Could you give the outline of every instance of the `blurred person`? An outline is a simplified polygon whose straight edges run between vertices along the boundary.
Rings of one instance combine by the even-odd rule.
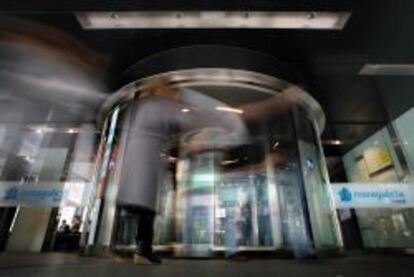
[[[19,180],[23,177],[24,183],[41,181],[37,173],[31,169],[43,159],[41,148],[46,149],[50,140],[44,138],[51,136],[43,134],[43,128],[52,130],[60,125],[71,126],[87,122],[94,123],[96,119],[96,112],[107,96],[107,90],[104,80],[109,60],[74,37],[56,28],[18,17],[12,17],[1,15],[0,20],[0,81],[1,85],[0,98],[0,123],[7,123],[7,135],[0,148],[5,149],[9,157],[16,156],[23,149],[29,149],[26,145],[26,141],[32,141],[32,134],[25,131],[29,128],[31,132],[34,124],[40,127],[33,134],[42,144],[33,143],[30,148],[30,157],[18,164],[10,163],[11,168],[6,173]],[[67,232],[70,227],[65,223],[60,230]],[[22,171],[21,166],[27,167],[27,175]]]
[[[68,234],[66,233],[70,233],[70,227],[66,220],[62,220],[62,222],[59,228],[58,227],[58,232]]]
[[[247,258],[243,253],[239,251],[239,246],[248,241],[251,231],[251,223],[248,219],[251,212],[250,204],[248,201],[239,206],[234,206],[226,208],[225,234],[224,238],[225,252],[225,256],[228,260],[245,262]],[[301,99],[301,90],[296,87],[290,87],[270,98],[266,100],[245,104],[237,108],[244,112],[240,115],[245,123],[258,122],[262,122],[268,119],[273,119],[282,116],[288,112],[294,107],[300,103]],[[284,152],[279,150],[273,151],[267,154],[264,159],[250,164],[233,167],[230,171],[234,170],[238,171],[253,172],[259,172],[265,170],[268,165],[276,168],[283,165],[287,162],[286,156]],[[308,245],[304,245],[293,241],[299,237],[297,235],[292,238],[295,257],[302,258],[305,254],[313,250]],[[289,228],[289,234],[291,234],[291,228]]]
[[[0,110],[0,119],[22,124],[34,122],[39,123],[52,122],[58,120],[63,123],[69,123],[82,121],[94,121],[97,110],[106,97],[106,89],[103,80],[108,63],[106,58],[69,35],[57,29],[32,21],[9,17],[0,17],[0,24],[0,81],[3,85],[0,97],[7,100],[7,106]],[[15,109],[21,113],[16,114]]]
[[[273,177],[278,190],[280,204],[279,205],[281,220],[281,228],[284,240],[291,249],[295,258],[300,259],[313,258],[315,251],[309,232],[309,227],[306,222],[305,215],[305,211],[303,205],[303,196],[300,188],[298,172],[300,170],[296,161],[296,156],[291,152],[295,150],[289,149],[285,141],[275,150],[267,155],[264,162],[254,165],[255,168],[260,167],[272,166],[274,171]]]
[[[224,226],[224,230],[225,232],[224,236],[225,256],[227,259],[236,260],[244,260],[246,259],[244,255],[240,255],[238,249],[240,241],[242,237],[241,231],[238,224],[239,220],[239,207],[236,205],[234,205],[226,208],[226,218]]]
[[[240,243],[243,245],[247,246],[251,243],[252,227],[252,212],[251,199],[247,199],[242,205],[240,208],[240,218],[238,224],[240,229],[241,235],[241,239]]]
[[[73,233],[79,233],[82,221],[81,222],[81,217],[79,215],[75,215],[72,221],[72,225],[70,231]]]
[[[123,127],[126,136],[125,154],[121,174],[120,186],[117,196],[117,204],[122,209],[126,209],[137,215],[138,223],[136,238],[136,249],[133,260],[137,264],[160,264],[161,260],[153,251],[152,244],[154,233],[154,221],[156,214],[156,199],[161,181],[166,175],[168,165],[167,160],[160,157],[163,150],[171,137],[179,128],[188,130],[210,126],[219,126],[226,131],[226,135],[229,139],[220,141],[221,145],[217,144],[216,147],[226,147],[234,143],[246,143],[248,139],[248,133],[238,115],[227,113],[217,113],[214,108],[225,104],[195,91],[186,89],[178,89],[172,86],[169,79],[165,77],[155,77],[143,83],[139,101],[131,105]],[[183,107],[192,111],[189,113],[182,112]]]
[[[242,117],[245,121],[250,122],[248,121],[262,120],[271,117],[279,116],[284,114],[297,105],[301,103],[302,99],[305,95],[299,87],[291,86],[283,90],[279,93],[277,93],[272,97],[261,101],[245,104],[239,107],[243,112]]]
[[[119,190],[117,196],[117,203],[122,209],[126,210],[130,213],[135,214],[138,222],[136,237],[136,250],[134,254],[134,264],[145,264],[149,263],[160,264],[161,262],[160,258],[153,253],[152,244],[154,233],[154,222],[156,214],[156,197],[158,193],[158,186],[166,168],[166,164],[160,157],[163,147],[170,136],[171,129],[177,123],[173,120],[176,116],[176,107],[175,103],[176,93],[175,89],[167,85],[168,80],[159,79],[144,84],[139,102],[132,104],[129,109],[129,120],[125,120],[125,124],[123,128],[126,132],[127,139],[125,149],[125,153]]]

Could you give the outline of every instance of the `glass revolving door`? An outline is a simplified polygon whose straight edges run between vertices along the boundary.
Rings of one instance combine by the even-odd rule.
[[[102,194],[100,213],[94,220],[101,220],[96,226],[96,235],[88,241],[117,249],[133,249],[136,227],[136,218],[127,211],[117,208],[118,203],[115,196],[120,187],[127,185],[123,179],[125,168],[142,166],[146,161],[144,156],[139,162],[131,164],[125,157],[132,150],[127,146],[131,138],[129,128],[134,128],[136,122],[130,114],[146,111],[144,129],[153,130],[165,125],[167,130],[159,140],[163,144],[159,148],[159,166],[163,168],[156,184],[150,184],[158,187],[156,209],[158,213],[155,226],[154,244],[158,250],[167,249],[180,256],[210,256],[220,252],[231,253],[239,251],[273,251],[289,249],[299,256],[306,256],[321,248],[337,249],[341,247],[341,241],[325,178],[316,178],[323,174],[324,162],[320,155],[309,156],[302,142],[308,130],[301,127],[300,122],[311,122],[312,140],[305,140],[319,151],[319,130],[323,129],[323,114],[317,102],[302,90],[276,78],[246,71],[217,69],[193,69],[163,74],[174,88],[176,97],[173,101],[159,98],[137,98],[142,89],[142,80],[126,85],[106,106],[108,112],[116,107],[119,114],[115,119],[106,113],[107,126],[115,126],[112,142],[106,145],[112,149],[112,172],[102,166],[103,175],[108,175],[100,186],[106,193]],[[306,188],[307,162],[322,170],[312,171],[312,188]],[[141,103],[161,101],[163,106],[150,110]],[[322,231],[320,216],[324,218]],[[321,235],[326,238],[319,244]]]

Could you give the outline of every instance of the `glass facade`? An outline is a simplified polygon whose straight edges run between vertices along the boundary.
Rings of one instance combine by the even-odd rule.
[[[413,116],[413,110],[411,109],[393,122],[389,127],[383,128],[371,136],[346,154],[343,158],[344,164],[348,178],[350,182],[367,182],[375,186],[382,183],[407,183],[411,184],[412,178],[412,123],[408,122]],[[412,231],[414,228],[414,212],[412,208],[359,208],[355,210],[363,241],[364,247],[369,248],[409,248],[414,246],[414,237]],[[393,133],[397,134],[395,138],[391,137]]]
[[[408,164],[408,168],[410,173],[408,177],[413,178],[414,168],[414,139],[412,135],[414,134],[414,125],[412,124],[414,121],[414,108],[411,108],[398,118],[392,123],[396,131],[397,136],[405,158]]]
[[[93,125],[88,124],[65,126],[54,126],[30,124],[5,124],[0,126],[0,189],[2,196],[0,202],[0,251],[23,252],[36,252],[54,250],[59,250],[57,230],[63,221],[71,224],[74,217],[82,218],[84,200],[88,195],[94,167],[93,155],[95,151],[96,131]],[[79,246],[80,233],[77,228],[76,241],[75,245]],[[32,232],[27,232],[28,228]]]

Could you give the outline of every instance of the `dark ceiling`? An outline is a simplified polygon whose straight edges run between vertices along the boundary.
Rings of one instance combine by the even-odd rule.
[[[210,0],[194,1],[174,1],[162,0],[142,1],[103,0],[51,1],[0,1],[0,9],[6,17],[11,15],[38,21],[68,32],[108,58],[110,62],[108,73],[108,84],[113,86],[113,81],[127,68],[140,59],[167,49],[197,44],[217,44],[238,46],[269,54],[294,66],[305,78],[309,90],[321,103],[326,113],[328,124],[324,134],[324,139],[341,139],[346,143],[342,146],[325,146],[328,155],[337,155],[344,151],[414,105],[414,93],[410,92],[414,85],[414,79],[409,76],[361,76],[357,73],[365,63],[414,63],[414,1],[406,0],[391,1],[387,0],[342,1],[328,0],[321,1],[301,0],[214,1]],[[352,16],[343,31],[293,30],[246,30],[241,29],[223,30],[216,29],[198,30],[193,29],[165,30],[82,30],[72,12],[77,11],[96,11],[99,10],[239,10],[344,11],[352,11]]]

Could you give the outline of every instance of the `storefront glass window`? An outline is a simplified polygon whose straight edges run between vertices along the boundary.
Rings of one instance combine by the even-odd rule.
[[[365,182],[372,183],[372,187],[379,183],[397,183],[409,181],[405,177],[400,161],[397,156],[390,134],[386,128],[383,128],[346,154],[343,159],[345,168],[350,182]],[[413,209],[409,208],[357,208],[356,213],[365,248],[391,248],[400,247],[404,248],[414,246],[414,235],[412,231],[414,227],[414,216]],[[406,136],[409,129],[404,129],[404,119],[396,123],[397,129],[400,136]]]

